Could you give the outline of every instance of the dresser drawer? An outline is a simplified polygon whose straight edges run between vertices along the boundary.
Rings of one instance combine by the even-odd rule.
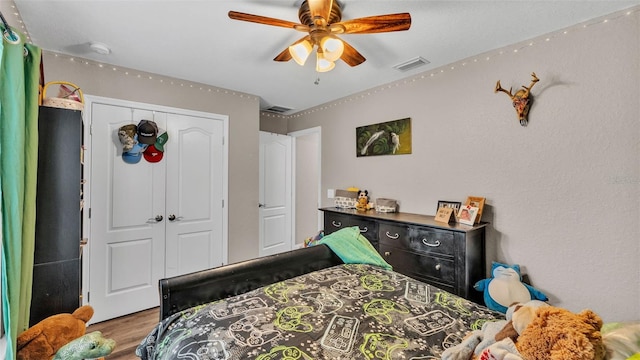
[[[379,223],[378,236],[380,243],[384,243],[390,246],[397,247],[404,247],[408,237],[409,230],[407,226],[401,224],[385,223]]]
[[[349,227],[348,223],[351,217],[344,215],[329,213],[324,213],[324,230],[327,235],[343,228]]]
[[[455,257],[455,245],[453,232],[439,229],[416,227],[409,227],[409,234],[404,243],[404,248],[411,251],[422,254],[435,254],[452,258]]]
[[[324,223],[325,233],[327,235],[343,228],[357,226],[363,236],[369,240],[376,249],[378,248],[378,239],[377,232],[378,226],[377,222],[363,218],[331,213],[325,213]]]
[[[380,252],[385,260],[393,266],[393,270],[414,278],[430,282],[434,282],[438,285],[443,284],[451,286],[455,286],[455,264],[453,260],[444,258],[426,255],[420,255],[401,249],[389,246],[382,242],[380,244]]]

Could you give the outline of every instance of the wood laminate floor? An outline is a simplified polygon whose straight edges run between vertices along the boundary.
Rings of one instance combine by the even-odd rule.
[[[130,360],[139,359],[135,354],[135,350],[142,340],[153,328],[159,321],[159,308],[154,308],[103,322],[92,324],[88,326],[86,332],[101,331],[104,337],[112,339],[116,341],[116,346],[114,350],[110,355],[105,357],[105,360]]]

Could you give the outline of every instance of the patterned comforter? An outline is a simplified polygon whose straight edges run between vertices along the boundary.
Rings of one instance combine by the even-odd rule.
[[[434,287],[398,273],[370,265],[350,264],[321,270],[267,286],[238,296],[200,306],[175,314],[159,323],[137,348],[136,353],[141,359],[186,359],[193,360],[226,359],[286,360],[361,359],[439,359],[443,350],[460,342],[467,332],[481,328],[484,322],[503,319],[503,315]]]

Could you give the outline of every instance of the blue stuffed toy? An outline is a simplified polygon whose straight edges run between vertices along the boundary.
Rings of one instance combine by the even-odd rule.
[[[476,290],[484,292],[484,301],[486,306],[491,309],[505,314],[509,306],[514,303],[525,303],[531,300],[536,300],[547,301],[548,299],[545,294],[531,286],[522,282],[520,270],[520,266],[516,264],[510,265],[496,262],[492,262],[491,278],[478,281],[474,286]]]

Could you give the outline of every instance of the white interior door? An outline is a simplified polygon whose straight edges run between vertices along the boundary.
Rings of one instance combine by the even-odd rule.
[[[83,285],[84,302],[93,306],[95,313],[90,323],[103,321],[159,305],[158,286],[159,279],[221,265],[227,262],[228,213],[225,206],[227,198],[228,148],[225,142],[228,118],[224,116],[136,103],[96,97],[86,97],[90,121],[88,201],[91,217],[87,219],[89,239],[83,263],[84,276]],[[136,124],[142,119],[152,120],[169,134],[162,161],[150,163],[143,159],[137,164],[127,164],[122,159],[117,130],[120,126],[131,123]],[[138,106],[154,110],[141,110]]]
[[[222,265],[226,258],[226,247],[223,247],[223,230],[222,223],[223,213],[223,122],[199,117],[174,114],[169,114],[167,119],[169,138],[168,151],[172,155],[167,157],[166,250],[166,276],[170,277]]]
[[[91,322],[98,322],[159,305],[157,281],[164,276],[165,232],[163,220],[156,220],[157,215],[164,217],[165,199],[165,162],[149,163],[142,159],[138,164],[126,164],[121,157],[122,149],[116,132],[120,126],[131,123],[136,124],[142,119],[154,120],[161,127],[165,127],[164,114],[155,114],[151,111],[137,110],[125,107],[93,103],[91,111],[92,137],[91,163],[93,163],[91,177],[91,234],[88,247],[90,264],[88,300],[95,312]]]
[[[305,239],[316,234],[323,228],[323,217],[322,213],[319,209],[321,205],[321,128],[317,127],[294,132],[289,134],[293,139],[293,147],[294,151],[293,162],[294,183],[293,187],[295,216],[294,229],[294,246],[299,247],[303,245]]]
[[[260,245],[260,256],[270,255],[291,250],[293,245],[292,230],[293,218],[292,199],[292,140],[291,136],[260,132],[260,149],[259,174],[260,178],[259,203],[260,209],[259,213],[260,225],[259,229]]]

